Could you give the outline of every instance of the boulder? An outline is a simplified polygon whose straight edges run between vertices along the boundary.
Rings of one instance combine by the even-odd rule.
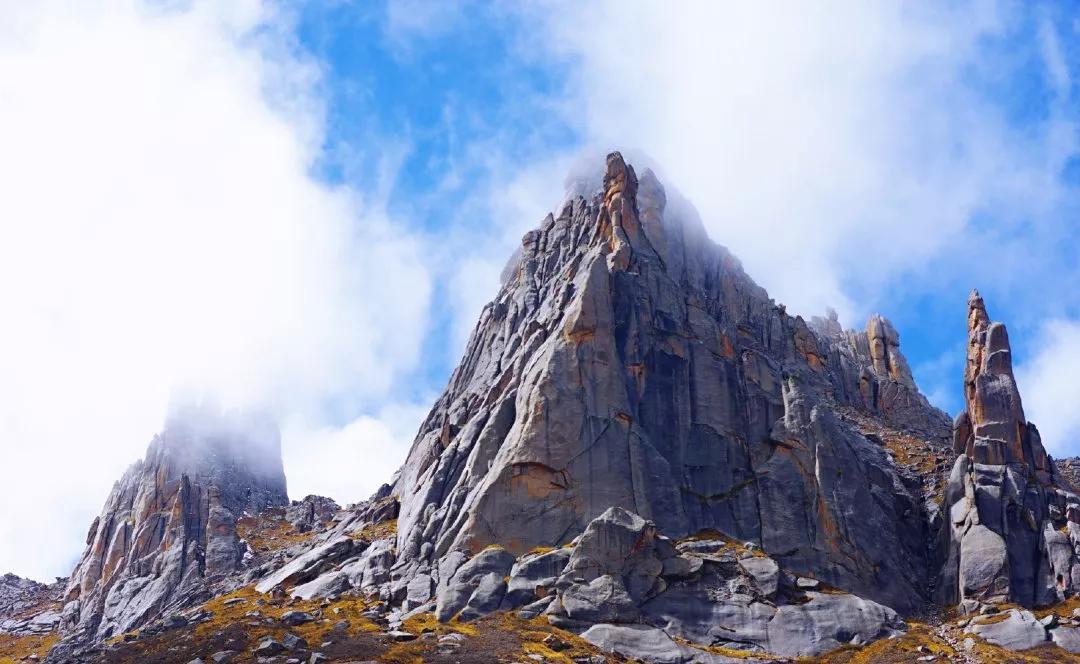
[[[808,602],[779,606],[768,625],[768,639],[764,648],[770,653],[794,657],[816,656],[846,644],[864,645],[881,638],[897,635],[906,629],[899,615],[891,609],[871,601],[847,594],[808,592]]]
[[[777,591],[779,582],[779,567],[773,559],[766,557],[757,557],[751,556],[739,560],[739,566],[752,577],[762,595],[769,598],[774,597]]]
[[[969,630],[989,643],[1014,651],[1026,650],[1046,644],[1049,637],[1046,629],[1031,612],[1019,609],[1010,609],[999,614],[977,619],[969,625]],[[1067,638],[1064,634],[1063,639]]]
[[[292,589],[290,595],[295,598],[306,600],[317,598],[324,598],[334,595],[338,595],[352,587],[347,572],[340,570],[325,573],[307,583],[299,585]]]
[[[549,593],[564,570],[572,554],[569,548],[559,548],[546,552],[526,555],[514,563],[510,570],[506,593],[503,602],[503,608],[513,608],[534,602]]]
[[[253,651],[254,655],[265,657],[280,654],[286,650],[285,645],[278,641],[270,637],[266,637],[260,641]]]
[[[1080,628],[1060,626],[1050,631],[1051,638],[1054,644],[1067,651],[1074,654],[1080,654]]]
[[[315,616],[308,612],[293,610],[284,613],[281,617],[281,622],[289,626],[296,626],[316,620]]]
[[[308,644],[305,639],[296,635],[291,632],[286,632],[282,638],[282,644],[289,650],[305,650],[308,648]]]
[[[622,656],[658,664],[741,664],[745,659],[730,658],[700,650],[677,643],[662,630],[644,625],[624,625],[596,624],[580,634],[582,638],[602,650]]]
[[[515,557],[501,547],[492,547],[482,551],[470,560],[458,567],[446,585],[440,588],[436,606],[436,616],[440,621],[444,622],[461,613],[462,620],[471,620],[498,609],[503,600],[507,585],[505,580],[515,562]]]
[[[339,536],[297,557],[258,583],[255,588],[260,592],[268,593],[278,586],[302,584],[315,578],[323,572],[335,566],[352,554],[355,548],[364,544],[355,542],[349,537]]]

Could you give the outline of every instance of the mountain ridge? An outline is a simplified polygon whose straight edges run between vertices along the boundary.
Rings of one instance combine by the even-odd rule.
[[[651,170],[638,175],[617,151],[606,158],[600,190],[572,196],[524,237],[494,299],[484,307],[459,365],[425,419],[400,471],[369,500],[343,509],[318,496],[288,505],[276,433],[267,428],[227,426],[217,438],[193,428],[170,454],[176,420],[116,487],[65,590],[63,614],[48,661],[189,661],[197,655],[217,661],[341,661],[364,654],[388,661],[511,661],[529,651],[547,661],[601,662],[621,657],[656,662],[851,661],[873,652],[874,661],[993,661],[1019,650],[1065,662],[1080,650],[1080,622],[1067,613],[1080,577],[1080,502],[1024,417],[1004,325],[992,322],[977,292],[969,300],[964,412],[952,421],[919,393],[892,323],[875,313],[860,330],[844,330],[834,313],[803,319],[771,299],[728,250],[710,240],[692,205],[668,206],[668,194]],[[497,638],[485,641],[469,626],[475,623]]]

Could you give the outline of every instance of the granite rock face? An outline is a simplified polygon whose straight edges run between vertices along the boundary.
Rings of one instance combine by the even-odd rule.
[[[240,566],[244,550],[236,533],[236,521],[241,515],[288,504],[277,429],[272,423],[257,417],[222,413],[202,406],[179,410],[170,417],[162,433],[151,442],[145,458],[131,466],[112,491],[100,516],[92,523],[86,538],[87,547],[66,586],[61,632],[69,643],[98,641],[130,630],[162,614],[165,610],[207,595],[207,581],[234,573]]]
[[[982,298],[974,291],[968,301],[968,345],[964,384],[966,408],[954,421],[954,451],[958,454],[945,491],[944,503],[949,522],[943,533],[944,566],[939,591],[944,604],[972,601],[996,603],[1011,602],[1030,607],[1047,605],[1072,595],[1080,584],[1080,569],[1076,553],[1080,548],[1080,499],[1066,488],[1045,451],[1035,426],[1026,420],[1012,369],[1011,349],[1005,325],[990,321]]]
[[[498,296],[483,311],[461,363],[423,425],[393,488],[401,502],[398,542],[400,575],[433,568],[446,556],[499,544],[517,556],[535,547],[565,545],[612,505],[640,515],[672,538],[712,529],[761,546],[783,566],[907,612],[925,603],[928,583],[927,526],[915,491],[886,453],[837,413],[850,408],[937,442],[948,440],[948,419],[916,390],[892,325],[877,315],[859,332],[842,330],[835,316],[806,321],[790,315],[745,274],[736,258],[710,240],[694,210],[684,200],[669,196],[651,171],[640,176],[616,152],[608,157],[602,188],[593,198],[573,197],[524,239]]]
[[[893,324],[875,313],[860,330],[843,329],[835,312],[805,320],[772,301],[726,250],[710,241],[692,206],[614,153],[607,158],[601,189],[572,197],[523,238],[496,297],[483,311],[458,368],[421,427],[403,467],[371,499],[345,508],[317,495],[288,505],[275,429],[197,412],[174,418],[116,487],[88,535],[86,552],[63,591],[62,641],[49,661],[87,661],[69,644],[96,643],[150,621],[150,636],[187,617],[176,611],[249,583],[275,603],[361,595],[382,601],[370,612],[390,640],[415,638],[403,628],[409,618],[428,611],[438,620],[468,622],[502,610],[567,629],[606,651],[654,662],[789,661],[902,634],[903,618],[959,603],[964,622],[946,628],[1010,650],[1044,646],[1080,650],[1080,619],[1061,623],[1018,608],[993,615],[985,603],[1049,604],[1071,596],[1080,581],[1080,499],[1070,492],[1022,410],[1005,326],[991,322],[977,293],[969,301],[965,411],[952,423],[918,391]],[[252,546],[239,541],[237,519],[271,508],[264,530],[239,524]],[[306,537],[268,548],[265,539],[283,525]],[[291,611],[286,624],[317,620],[316,612]]]

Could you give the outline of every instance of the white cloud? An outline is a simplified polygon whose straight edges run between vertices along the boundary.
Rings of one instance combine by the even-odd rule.
[[[1037,350],[1034,356],[1017,367],[1017,380],[1023,399],[1026,417],[1038,427],[1044,444],[1052,456],[1074,455],[1080,447],[1080,411],[1077,407],[1076,379],[1080,374],[1080,321],[1059,319],[1046,322],[1034,346]]]
[[[427,414],[430,399],[416,404],[391,406],[383,409],[374,416],[362,416],[343,427],[321,426],[309,422],[295,421],[286,424],[282,437],[293,441],[292,445],[284,450],[284,461],[288,474],[290,496],[295,500],[310,494],[329,495],[343,505],[368,498],[380,483],[389,482],[402,463],[418,426]]]
[[[750,3],[681,2],[676,12],[666,3],[628,3],[611,0],[594,3],[545,3],[532,15],[542,26],[532,47],[541,55],[564,57],[578,75],[566,105],[577,110],[585,136],[599,148],[639,148],[657,160],[664,177],[697,206],[715,239],[731,248],[772,295],[803,314],[817,312],[832,303],[849,323],[873,309],[888,309],[889,289],[901,279],[920,277],[932,259],[945,259],[945,272],[977,271],[976,256],[954,250],[975,234],[969,222],[980,214],[1005,219],[1038,216],[1061,200],[1058,172],[1078,146],[1074,121],[1065,114],[1068,73],[1050,25],[1042,27],[1042,54],[1057,91],[1050,116],[1015,130],[1006,116],[1008,77],[1027,64],[1027,54],[1007,55],[986,45],[1022,22],[992,3],[929,6],[892,3]],[[1000,87],[991,94],[979,86],[989,82]]]
[[[259,404],[315,430],[287,430],[284,442],[288,458],[341,453],[342,444],[324,445],[302,456],[297,447],[319,436],[333,438],[325,423],[354,417],[358,408],[387,399],[397,377],[416,366],[431,292],[423,242],[350,190],[320,184],[309,173],[324,138],[318,67],[295,49],[289,19],[258,2],[103,3],[5,3],[0,13],[0,311],[0,451],[5,498],[0,506],[0,569],[41,577],[65,573],[80,551],[85,528],[125,466],[140,455],[162,421],[173,389],[213,390],[224,405]],[[326,464],[324,486],[343,487],[343,477],[370,490],[386,479],[383,466]],[[392,428],[370,418],[340,434],[341,440],[367,427],[386,442]],[[318,490],[318,482],[303,480],[304,491]]]

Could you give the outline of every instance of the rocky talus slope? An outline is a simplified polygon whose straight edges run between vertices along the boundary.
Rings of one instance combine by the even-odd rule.
[[[1009,337],[975,293],[968,304],[968,355],[963,383],[966,409],[953,423],[918,391],[891,322],[876,314],[857,330],[843,329],[834,313],[803,319],[771,300],[728,251],[710,241],[693,207],[613,152],[595,183],[577,191],[522,240],[495,298],[483,310],[460,364],[424,421],[400,471],[369,500],[344,508],[315,495],[287,505],[276,434],[266,427],[197,427],[174,421],[120,482],[90,532],[84,557],[53,602],[21,615],[64,612],[50,662],[551,662],[589,664],[629,660],[672,664],[749,662],[1080,662],[1080,565],[1080,499],[1044,449],[1034,426],[1026,421],[1012,371]]]

